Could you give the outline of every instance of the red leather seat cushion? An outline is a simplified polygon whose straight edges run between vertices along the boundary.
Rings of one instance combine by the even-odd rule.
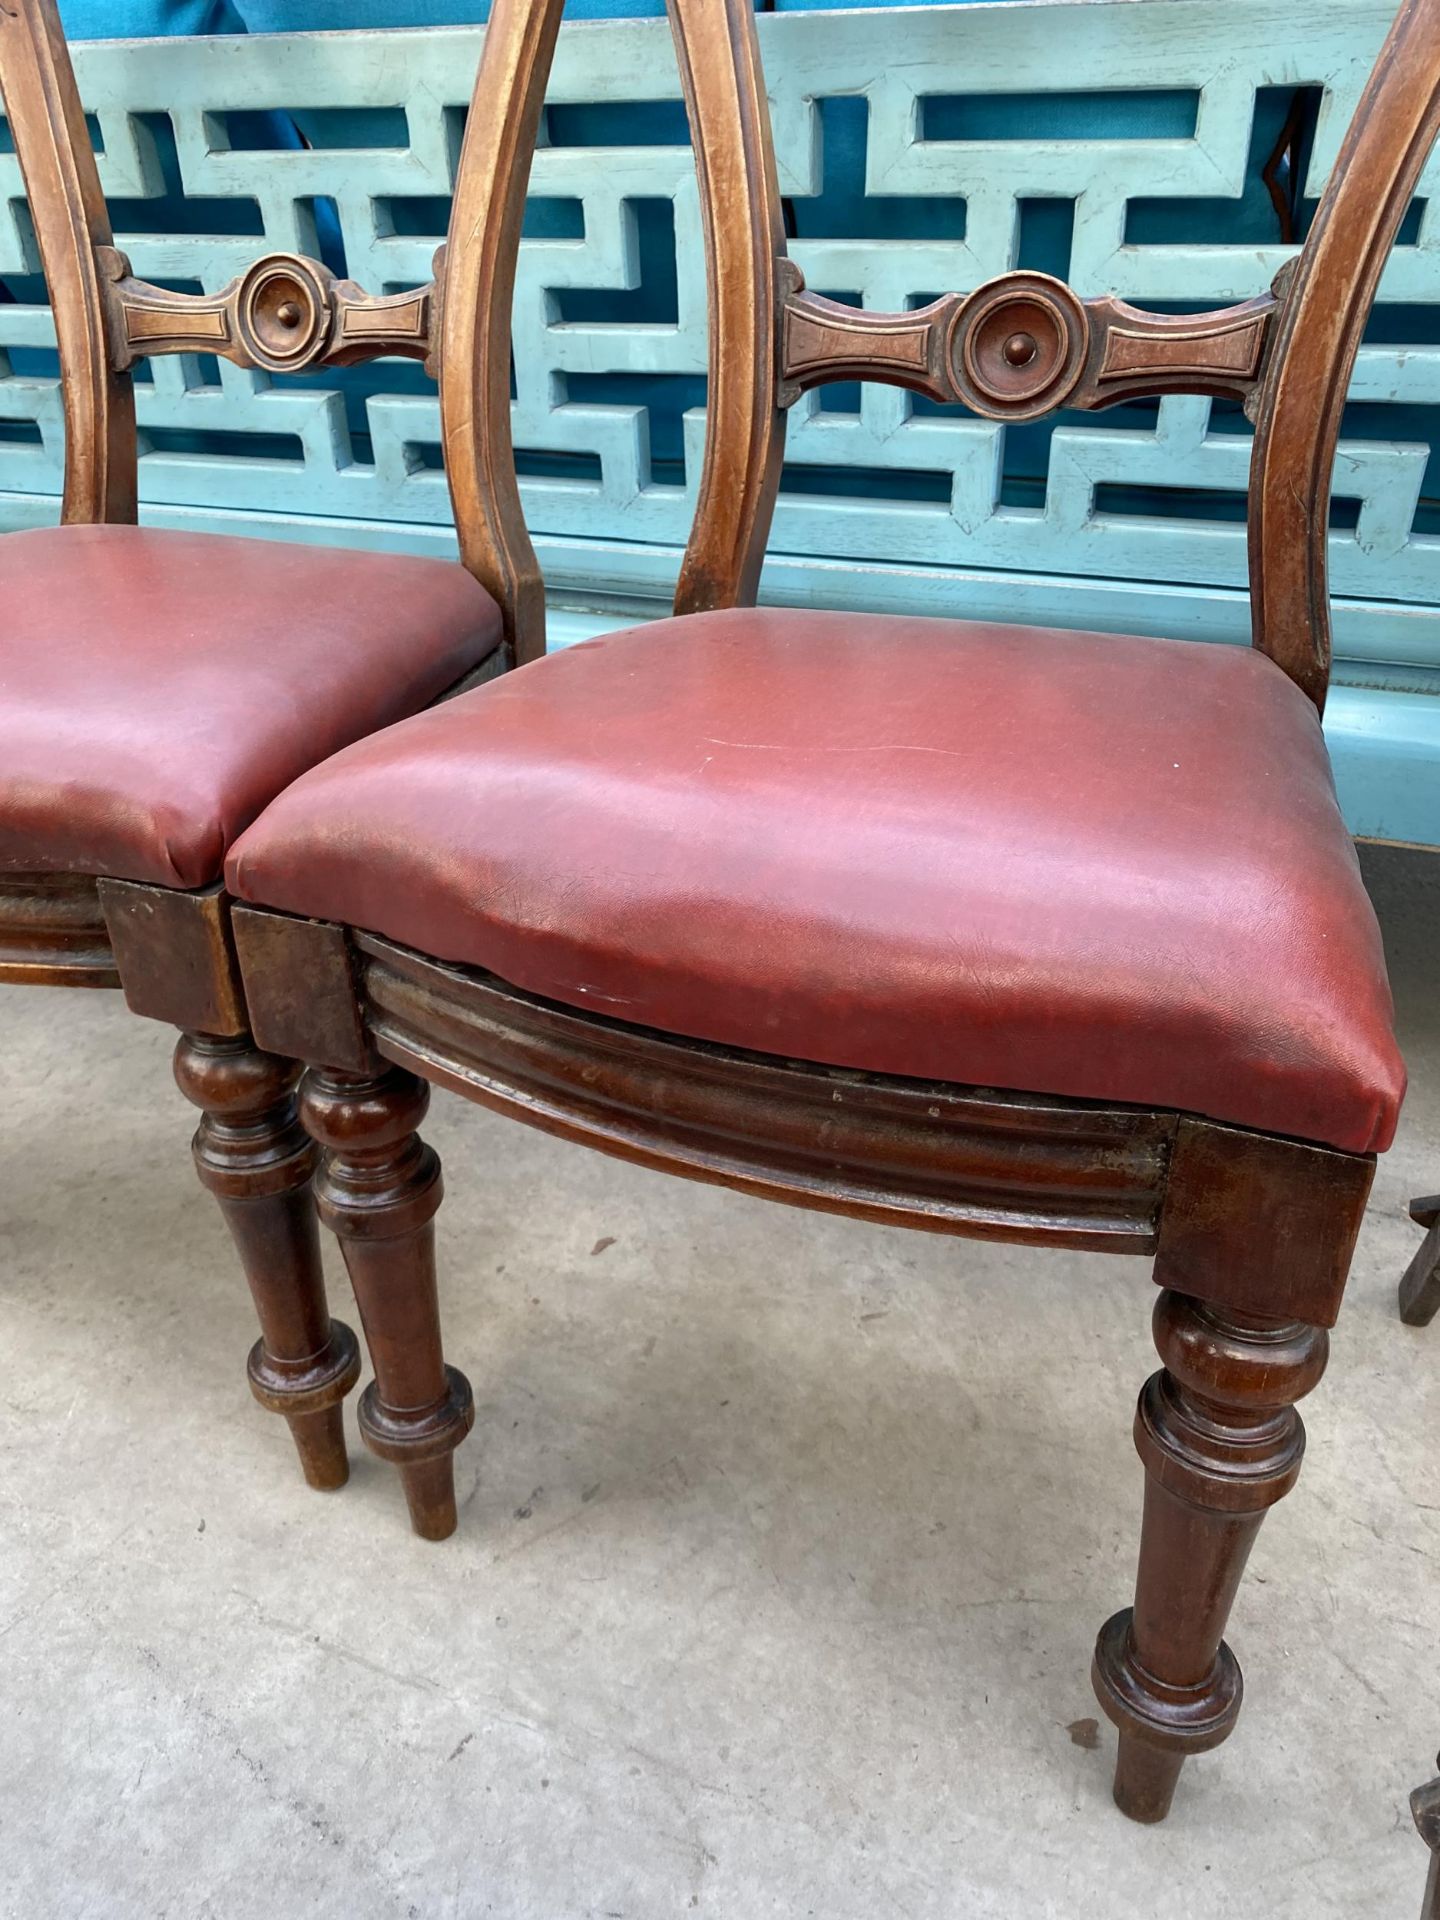
[[[671,621],[574,647],[355,746],[296,782],[240,841],[227,864],[231,889],[247,900],[373,930],[445,961],[470,963],[547,999],[674,1033],[851,1069],[1178,1109],[1361,1152],[1389,1143],[1404,1085],[1379,934],[1338,809],[1315,710],[1271,661],[1247,649],[942,621],[737,610]]]
[[[218,879],[228,845],[290,779],[356,738],[424,707],[492,653],[502,639],[499,611],[485,589],[453,562],[123,526],[73,526],[0,536],[0,869],[83,872],[193,889]]]

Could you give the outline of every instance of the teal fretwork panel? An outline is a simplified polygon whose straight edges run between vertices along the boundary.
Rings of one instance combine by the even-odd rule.
[[[1279,210],[1302,233],[1392,11],[1391,0],[1313,0],[1300,33],[1289,0],[1115,0],[998,6],[982,1],[906,13],[783,11],[760,19],[793,252],[814,289],[874,307],[900,307],[1025,264],[1063,273],[1079,290],[1183,309],[1234,301],[1263,289],[1292,253]],[[796,407],[764,591],[774,601],[988,615],[1237,641],[1247,636],[1243,507],[1250,432],[1235,408],[1186,399],[1008,430],[885,388],[821,390]],[[667,25],[649,19],[575,23],[562,34],[516,291],[514,428],[527,512],[553,591],[601,618],[654,609],[671,587],[691,516],[703,429],[706,301],[698,201]],[[473,28],[92,44],[76,50],[119,240],[144,278],[213,290],[267,247],[319,252],[376,292],[423,282],[444,229],[462,120],[481,37]],[[1337,473],[1333,552],[1340,686],[1334,728],[1352,824],[1402,838],[1440,836],[1440,484],[1429,481],[1440,380],[1440,281],[1431,164],[1391,267],[1357,373]],[[453,547],[433,390],[410,362],[286,382],[199,358],[157,360],[139,393],[144,513],[152,521],[445,552]],[[53,519],[62,445],[51,326],[13,158],[0,151],[0,415],[0,523]],[[309,145],[276,145],[278,121],[299,125]]]

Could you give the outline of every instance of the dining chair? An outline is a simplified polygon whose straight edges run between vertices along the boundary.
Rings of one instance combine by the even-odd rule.
[[[190,296],[137,281],[112,237],[86,122],[53,0],[0,0],[0,88],[54,312],[65,423],[63,524],[0,538],[0,982],[122,989],[131,1008],[181,1028],[174,1066],[181,1090],[202,1112],[193,1152],[201,1181],[219,1200],[250,1284],[262,1331],[248,1364],[255,1397],[288,1420],[308,1482],[332,1489],[348,1477],[341,1402],[360,1371],[356,1337],[328,1313],[311,1188],[315,1149],[296,1118],[297,1063],[256,1046],[249,1027],[221,875],[227,848],[274,795],[303,770],[361,736],[514,663],[514,628],[528,589],[485,575],[480,524],[491,509],[477,484],[462,378],[442,404],[463,563],[138,526],[133,364],[147,354],[216,354],[264,378],[399,354],[436,366],[439,306],[448,295],[451,338],[464,342],[486,262],[472,247],[438,257],[431,285],[378,298],[301,256],[269,252],[221,292]],[[461,160],[460,198],[474,207],[494,184],[484,155]],[[432,1532],[454,1523],[444,1512],[421,1517]]]
[[[787,253],[756,33],[747,0],[673,0],[672,16],[702,193],[710,296],[709,393],[697,512],[671,619],[579,644],[349,748],[294,782],[238,840],[226,862],[243,977],[262,1044],[307,1062],[301,1117],[322,1147],[319,1209],[340,1236],[374,1348],[377,1384],[367,1435],[399,1462],[412,1502],[443,1499],[462,1432],[440,1343],[432,1238],[439,1172],[417,1132],[431,1082],[553,1133],[641,1164],[789,1203],[934,1232],[1133,1255],[1151,1261],[1160,1369],[1142,1389],[1134,1431],[1147,1481],[1135,1603],[1100,1629],[1092,1678],[1120,1737],[1115,1798],[1133,1819],[1163,1819],[1185,1758],[1223,1742],[1241,1709],[1241,1670],[1221,1636],[1262,1515],[1295,1484],[1305,1439],[1296,1403],[1320,1381],[1378,1151],[1391,1141],[1404,1085],[1379,934],[1336,799],[1320,725],[1329,663],[1326,541],[1331,471],[1349,375],[1378,280],[1440,116],[1440,0],[1404,0],[1298,260],[1269,293],[1216,313],[1157,315],[1020,270],[907,313],[864,312],[809,293]],[[883,379],[1000,422],[1184,391],[1242,400],[1257,424],[1249,508],[1253,649],[976,622],[754,607],[790,404],[822,380]],[[457,214],[453,233],[486,250],[489,338],[446,310],[444,360],[471,373],[491,550],[481,570],[540,612],[535,560],[517,510],[501,332],[514,274],[520,208],[514,195]],[[561,0],[496,0],[484,55],[510,179],[523,175],[538,123]]]

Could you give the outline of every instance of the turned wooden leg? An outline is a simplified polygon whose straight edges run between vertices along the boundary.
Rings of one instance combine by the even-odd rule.
[[[311,1185],[316,1153],[298,1120],[295,1093],[301,1070],[296,1063],[258,1050],[248,1035],[230,1039],[185,1032],[177,1044],[173,1065],[180,1090],[203,1114],[192,1146],[199,1179],[216,1197],[238,1250],[260,1321],[261,1336],[248,1357],[251,1388],[262,1406],[287,1418],[308,1484],[321,1490],[341,1487],[349,1476],[341,1404],[360,1373],[355,1334],[328,1313]]]
[[[1428,1230],[1400,1284],[1399,1295],[1400,1316],[1407,1325],[1427,1326],[1440,1309],[1440,1195],[1413,1200],[1410,1207],[1411,1219]]]
[[[443,1362],[435,1267],[433,1219],[443,1196],[439,1161],[416,1132],[428,1106],[429,1090],[423,1079],[396,1067],[369,1076],[312,1069],[304,1078],[301,1100],[304,1125],[325,1150],[315,1184],[319,1215],[338,1236],[353,1284],[376,1377],[360,1398],[361,1433],[373,1452],[399,1467],[415,1532],[428,1539],[445,1539],[457,1525],[452,1454],[474,1424],[470,1387],[464,1376]]]
[[[1098,1637],[1092,1678],[1101,1706],[1121,1731],[1114,1795],[1121,1810],[1136,1821],[1157,1822],[1167,1814],[1185,1757],[1217,1746],[1231,1732],[1241,1707],[1242,1685],[1238,1664],[1221,1636],[1263,1513],[1295,1484],[1304,1448],[1304,1428],[1293,1404],[1316,1386],[1327,1363],[1328,1339],[1323,1328],[1240,1315],[1167,1290],[1156,1304],[1153,1333],[1165,1369],[1150,1378],[1140,1396],[1134,1437],[1148,1476],[1135,1606],[1111,1618]]]

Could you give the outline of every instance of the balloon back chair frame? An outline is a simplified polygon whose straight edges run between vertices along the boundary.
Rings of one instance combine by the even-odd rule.
[[[684,1040],[538,1000],[478,971],[446,965],[366,932],[243,906],[234,922],[255,1029],[265,1045],[308,1062],[301,1114],[324,1149],[318,1195],[362,1289],[413,1305],[389,1365],[380,1351],[367,1435],[428,1501],[444,1498],[461,1425],[440,1351],[431,1235],[439,1177],[415,1132],[431,1082],[535,1126],[637,1163],[805,1207],[950,1234],[1129,1254],[1152,1261],[1159,1370],[1142,1391],[1134,1430],[1147,1484],[1136,1602],[1100,1630],[1092,1673],[1101,1705],[1120,1730],[1115,1799],[1136,1820],[1163,1819],[1185,1759],[1226,1739],[1241,1707],[1241,1674],[1222,1632],[1263,1513],[1295,1483],[1305,1440],[1295,1403],[1320,1381],[1375,1163],[1362,1156],[1182,1114],[845,1072]],[[1330,668],[1326,544],[1331,469],[1349,376],[1382,268],[1433,139],[1440,110],[1440,0],[1405,0],[1371,80],[1301,257],[1268,295],[1210,315],[1156,316],[1023,272],[905,314],[860,313],[808,294],[787,253],[756,34],[748,0],[672,0],[672,17],[702,191],[711,304],[706,442],[698,510],[674,605],[678,614],[752,603],[778,482],[787,405],[823,379],[891,381],[1001,420],[1178,391],[1239,397],[1258,428],[1248,504],[1254,641],[1321,709]],[[539,607],[539,572],[520,517],[510,441],[505,336],[529,154],[536,139],[562,0],[496,0],[481,67],[490,113],[466,137],[507,144],[504,193],[457,210],[452,232],[476,253],[489,299],[442,317],[442,386],[463,378],[477,433],[484,526],[494,542],[486,579],[509,584],[516,609]]]

